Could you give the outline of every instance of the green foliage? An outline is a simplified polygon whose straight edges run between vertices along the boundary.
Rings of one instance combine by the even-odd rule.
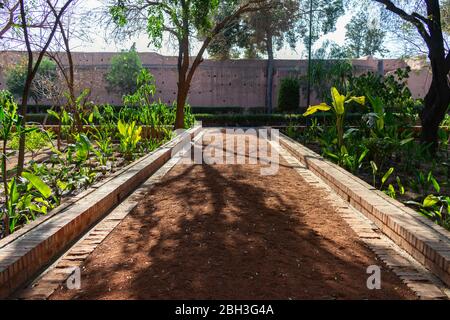
[[[377,53],[383,55],[388,51],[384,48],[383,43],[386,33],[386,32],[379,27],[375,18],[371,17],[367,10],[359,10],[352,18],[346,27],[346,46],[348,49],[347,53],[349,58],[358,58],[369,55],[372,56],[376,55]]]
[[[41,130],[37,127],[31,127],[33,130],[27,133],[26,132],[25,146],[25,150],[31,153],[34,159],[35,155],[43,149],[52,145],[52,141],[54,137],[54,133],[50,131]],[[14,150],[19,150],[19,142],[20,138],[19,134],[15,133],[12,138],[9,144],[9,147]]]
[[[165,0],[149,3],[143,6],[140,0],[126,1],[117,0],[112,2],[109,8],[109,12],[113,21],[121,30],[118,31],[128,36],[136,32],[136,29],[145,30],[151,43],[156,47],[161,47],[163,39],[164,32],[169,29],[176,33],[179,39],[183,38],[185,31],[182,21],[185,17],[189,28],[188,33],[192,32],[196,30],[198,34],[205,35],[212,29],[215,15],[219,6],[220,1],[216,0],[200,0],[186,1],[184,7],[180,1]],[[136,13],[145,14],[146,19],[135,19]],[[227,4],[232,5],[236,5],[236,0],[226,0]]]
[[[384,109],[389,112],[390,116],[387,120],[393,122],[400,122],[404,124],[415,122],[421,104],[420,100],[415,100],[412,96],[407,83],[411,69],[408,67],[405,69],[398,69],[392,74],[385,76],[378,75],[371,72],[360,76],[351,76],[349,79],[348,89],[355,95],[364,95],[368,97],[376,97],[381,100],[384,105]]]
[[[450,196],[438,196],[431,194],[424,198],[422,202],[410,201],[407,203],[415,206],[419,208],[419,212],[424,216],[432,220],[437,224],[441,225],[450,231]]]
[[[332,87],[331,92],[332,102],[332,106],[328,106],[325,102],[319,105],[314,106],[310,106],[304,114],[304,116],[308,116],[313,114],[319,111],[325,111],[332,110],[335,115],[336,119],[336,128],[338,137],[338,146],[341,150],[344,145],[344,122],[346,109],[346,105],[354,102],[359,105],[365,105],[365,96],[352,96],[349,94],[345,95],[341,95],[338,90],[334,87]]]
[[[9,91],[17,98],[21,98],[24,90],[27,74],[27,61],[22,59],[19,63],[6,70],[5,77],[6,81],[6,85]],[[57,81],[56,63],[48,58],[43,58],[40,64],[36,75],[34,79],[30,88],[30,96],[36,103],[43,97],[42,92],[39,88],[38,82],[44,79],[52,81]]]
[[[35,219],[37,214],[45,214],[54,207],[53,202],[49,199],[52,194],[52,191],[47,184],[35,175],[27,172],[23,172],[21,181],[18,181],[14,176],[8,184],[8,192],[9,200],[6,207],[9,225],[8,225],[10,233],[14,232],[21,224],[30,222]]]
[[[282,112],[290,112],[295,111],[299,109],[300,89],[300,84],[298,78],[289,77],[291,78],[285,78],[281,80],[278,98],[278,110]]]
[[[323,35],[335,31],[336,27],[336,23],[339,17],[345,14],[344,5],[344,0],[316,0],[312,2],[313,7],[312,20],[312,29],[311,31],[312,37],[311,41],[313,45]],[[306,13],[304,17],[300,22],[300,27],[303,32],[303,41],[306,48],[308,49],[310,40],[309,39],[309,15],[311,2],[308,0],[300,1],[300,11]]]
[[[136,86],[135,90],[133,90],[131,94],[124,96],[123,100],[125,106],[149,106],[153,97],[155,93],[156,88],[155,84],[155,80],[152,74],[146,69],[140,69],[135,78]]]
[[[309,108],[305,114],[307,116],[320,112],[328,112],[332,110],[336,118],[336,126],[327,126],[326,122],[320,125],[316,122],[322,118],[317,117],[312,126],[303,131],[288,128],[288,134],[303,142],[321,150],[322,155],[362,178],[389,196],[416,207],[420,213],[446,228],[450,230],[450,220],[448,216],[449,182],[450,167],[448,159],[449,134],[445,127],[439,128],[440,148],[438,153],[431,156],[427,145],[419,143],[416,130],[412,127],[417,116],[419,102],[413,99],[405,83],[408,75],[408,70],[399,70],[394,74],[383,78],[370,74],[352,78],[349,84],[349,94],[343,96],[334,88],[329,98],[333,104],[324,103]],[[352,127],[345,123],[348,110],[357,110],[361,112],[358,122],[354,122]],[[363,103],[363,96],[367,96],[367,103]]]
[[[302,17],[299,10],[301,0],[287,0],[280,1],[270,8],[265,9],[252,12],[242,16],[239,20],[234,22],[214,39],[208,49],[208,53],[214,58],[221,60],[227,59],[231,57],[238,58],[244,53],[244,57],[249,58],[259,57],[270,53],[270,47],[273,51],[280,50],[287,42],[294,50],[302,30],[299,24]],[[225,2],[219,6],[218,14],[215,17],[217,23],[225,17],[233,13],[233,7]]]
[[[87,102],[88,91],[84,91],[76,100],[74,105],[70,110],[63,107],[56,111],[49,109],[48,113],[57,119],[67,141],[58,148],[48,143],[53,135],[33,127],[24,127],[11,94],[0,90],[0,139],[4,142],[1,154],[2,177],[7,177],[6,158],[6,145],[18,144],[13,137],[13,128],[19,135],[22,131],[27,137],[28,149],[35,153],[41,148],[49,146],[52,152],[49,159],[39,162],[31,161],[26,165],[26,170],[20,178],[3,179],[4,184],[2,194],[6,200],[0,207],[0,216],[3,220],[0,230],[0,235],[4,236],[58,205],[62,198],[89,186],[106,173],[115,171],[115,166],[122,166],[139,156],[153,151],[164,142],[171,138],[175,118],[176,108],[157,102],[150,102],[155,89],[152,76],[144,70],[138,77],[138,87],[133,99],[129,98],[131,104],[115,111],[111,106],[95,106]],[[186,128],[192,126],[195,119],[187,105],[185,121]]]
[[[137,146],[139,142],[143,138],[141,137],[142,127],[140,126],[136,126],[136,122],[134,121],[130,123],[123,123],[120,119],[117,125],[119,134],[120,144],[120,150],[125,156],[125,158],[129,160],[133,158],[133,153],[137,150]]]
[[[16,199],[16,189],[15,180],[12,184],[8,183],[7,158],[8,158],[7,149],[7,144],[11,137],[14,127],[18,133],[19,133],[24,131],[23,118],[17,113],[17,106],[9,92],[5,91],[0,91],[0,140],[2,140],[2,149],[0,154],[1,166],[1,171],[3,183],[3,192],[5,196],[5,203],[4,207],[0,208],[0,216],[3,220],[3,228],[5,233],[9,232],[10,217],[13,213],[13,204]]]
[[[105,77],[108,84],[107,88],[109,92],[117,92],[121,94],[129,94],[136,91],[137,86],[136,82],[136,78],[141,70],[142,68],[142,63],[140,58],[136,50],[134,44],[129,51],[124,51],[112,57],[110,66],[108,71]]]

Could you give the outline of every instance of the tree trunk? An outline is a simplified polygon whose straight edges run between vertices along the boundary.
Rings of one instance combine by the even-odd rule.
[[[430,151],[433,153],[437,151],[438,145],[438,136],[439,126],[444,118],[450,103],[450,88],[448,80],[449,66],[446,56],[442,32],[440,24],[431,24],[430,29],[431,36],[427,44],[429,49],[429,56],[432,73],[432,82],[428,92],[424,100],[424,108],[420,114],[422,127],[421,138],[422,142],[430,145]]]
[[[438,146],[438,132],[440,123],[444,118],[450,103],[450,89],[447,82],[447,76],[436,70],[433,70],[433,79],[429,90],[424,100],[424,108],[420,115],[422,127],[421,140],[423,143],[430,144],[432,153],[436,151]]]
[[[271,31],[267,32],[267,52],[268,56],[267,67],[267,72],[266,91],[265,104],[267,112],[267,113],[271,114],[273,110],[273,83],[274,63],[273,42],[273,38],[271,32],[269,32]]]
[[[189,85],[185,83],[181,86],[178,86],[177,103],[176,118],[175,125],[175,129],[183,129],[184,127],[184,110],[189,90]]]
[[[178,83],[177,102],[177,106],[175,124],[175,129],[184,129],[184,110],[187,99],[188,94],[190,87],[190,82],[187,78],[189,70],[190,60],[189,52],[189,48],[188,27],[187,20],[185,20],[185,34],[179,42],[178,71]]]
[[[23,93],[22,98],[20,110],[20,114],[23,118],[24,126],[26,123],[26,117],[27,111],[28,97],[31,85],[32,79],[31,73],[29,71],[28,74]],[[19,143],[18,162],[17,167],[17,171],[16,173],[17,177],[20,177],[23,171],[24,166],[25,150],[25,140],[26,138],[23,130],[20,132]]]

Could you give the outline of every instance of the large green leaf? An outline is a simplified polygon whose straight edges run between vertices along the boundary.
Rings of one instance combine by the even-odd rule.
[[[37,176],[27,172],[23,172],[22,175],[25,178],[41,193],[44,198],[48,198],[51,196],[52,192],[51,188]]]

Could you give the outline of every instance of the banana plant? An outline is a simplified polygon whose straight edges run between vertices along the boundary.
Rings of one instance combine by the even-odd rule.
[[[141,136],[142,128],[141,126],[136,126],[136,122],[134,121],[130,123],[123,123],[120,119],[117,125],[119,134],[120,144],[120,150],[124,155],[127,160],[132,160],[133,154],[137,147],[137,145],[142,138]]]
[[[346,95],[341,95],[335,87],[331,87],[332,106],[327,105],[326,103],[322,103],[318,105],[314,106],[310,106],[307,110],[303,115],[305,116],[309,116],[319,111],[327,111],[332,110],[335,115],[336,119],[336,127],[338,139],[338,146],[340,150],[344,143],[344,121],[346,109],[345,105],[350,103],[355,102],[361,105],[365,105],[365,97],[363,96],[358,97],[354,96]]]
[[[36,214],[46,214],[48,210],[54,208],[55,198],[51,199],[52,194],[52,190],[44,181],[34,174],[27,172],[23,172],[19,182],[14,176],[8,183],[8,194],[9,200],[6,206],[8,221],[7,230],[10,234],[15,231],[20,221],[30,222],[36,218]]]

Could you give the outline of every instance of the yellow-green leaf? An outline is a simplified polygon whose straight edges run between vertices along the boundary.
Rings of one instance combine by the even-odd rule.
[[[331,89],[331,94],[333,101],[333,106],[336,112],[336,114],[340,115],[344,114],[345,110],[344,105],[346,97],[338,92],[337,88],[333,87]]]
[[[304,116],[308,116],[313,114],[317,112],[318,111],[328,111],[332,108],[325,103],[321,103],[320,105],[312,106],[311,105],[303,115]]]
[[[423,207],[427,208],[432,207],[438,203],[439,202],[439,198],[433,195],[429,195],[424,199],[423,203]]]
[[[361,97],[351,97],[345,102],[348,103],[349,103],[353,101],[361,105],[365,105],[366,98],[363,96],[359,96]]]

